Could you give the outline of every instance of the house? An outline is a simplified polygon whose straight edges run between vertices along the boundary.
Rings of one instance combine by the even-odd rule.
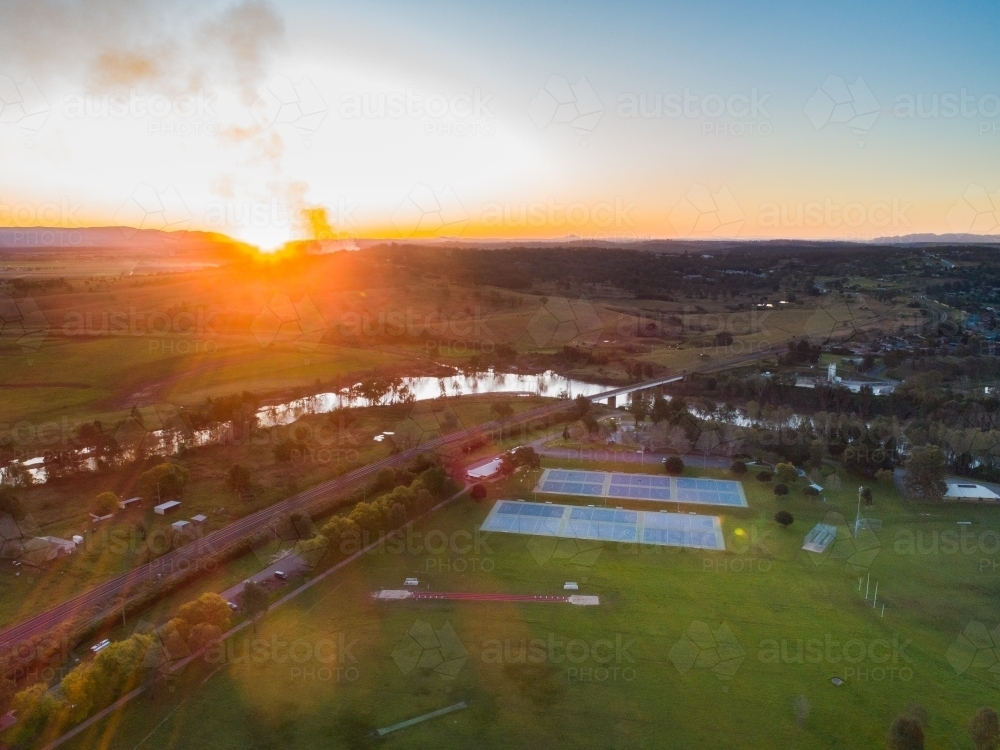
[[[180,501],[173,500],[154,506],[154,513],[161,515],[166,515],[178,509],[181,505]]]

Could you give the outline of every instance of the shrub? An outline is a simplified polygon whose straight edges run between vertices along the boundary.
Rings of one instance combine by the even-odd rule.
[[[748,471],[747,466],[745,462],[741,460],[735,460],[732,464],[730,469],[733,475],[740,477],[745,476]]]
[[[470,494],[473,500],[479,502],[485,499],[487,495],[487,490],[485,486],[481,484],[475,484],[471,489]]]
[[[667,474],[677,476],[683,473],[684,469],[684,462],[679,456],[669,456],[666,460],[664,467]]]
[[[976,750],[995,750],[1000,744],[1000,721],[996,712],[992,708],[982,707],[974,714],[968,726],[968,732]]]
[[[761,470],[756,476],[757,479],[762,482],[769,482],[772,480],[773,476],[770,471],[765,470]]]
[[[119,500],[118,496],[113,492],[108,491],[99,494],[95,498],[92,504],[92,513],[97,516],[104,516],[112,514],[117,508]]]
[[[137,493],[145,499],[160,499],[164,500],[179,496],[187,483],[189,476],[188,470],[174,463],[165,462],[153,467],[142,474],[137,481]]]
[[[519,446],[505,453],[501,458],[501,471],[504,473],[510,473],[522,466],[526,466],[530,468],[538,468],[540,465],[540,458],[532,446]]]
[[[798,475],[797,471],[792,463],[778,463],[776,467],[776,475],[782,483],[789,483],[794,482]]]
[[[779,483],[774,486],[773,491],[776,496],[783,496],[789,494],[789,489],[786,484]]]
[[[0,485],[0,513],[6,513],[11,515],[14,519],[19,520],[24,516],[24,511],[23,506],[11,487],[7,485]]]
[[[250,469],[244,465],[240,464],[234,464],[227,473],[226,478],[226,486],[227,488],[240,494],[246,493],[252,486],[252,474]]]
[[[886,742],[888,750],[924,750],[924,734],[919,721],[908,716],[900,715],[893,720]]]
[[[811,485],[807,485],[802,491],[804,495],[811,496],[818,496],[820,491]]]
[[[792,524],[794,519],[791,513],[786,510],[779,510],[774,517],[775,521],[784,528],[786,528]]]

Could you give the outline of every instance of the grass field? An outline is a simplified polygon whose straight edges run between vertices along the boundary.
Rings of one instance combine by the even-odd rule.
[[[744,482],[750,508],[722,515],[728,552],[716,554],[667,548],[561,545],[528,536],[495,534],[477,541],[475,531],[497,498],[530,496],[537,471],[492,487],[486,502],[459,501],[420,524],[402,545],[388,544],[318,584],[230,641],[228,658],[191,666],[170,688],[133,703],[69,744],[75,748],[187,748],[365,747],[371,730],[466,700],[470,708],[398,732],[377,743],[385,747],[743,747],[850,748],[879,746],[893,717],[915,701],[927,709],[927,747],[971,747],[963,728],[977,707],[997,704],[997,682],[987,670],[947,654],[970,621],[995,626],[997,520],[991,507],[908,505],[889,488],[879,488],[871,515],[885,522],[881,531],[854,544],[842,530],[832,554],[815,555],[799,550],[806,531],[835,511],[853,520],[857,490],[827,491],[828,503],[794,492],[781,501],[754,478]],[[568,579],[580,582],[580,593],[600,595],[601,606],[589,608],[558,604],[414,603],[373,604],[369,592],[399,585],[409,575],[434,590],[555,594]],[[870,574],[886,611],[866,605],[858,578]],[[779,507],[792,511],[796,522],[783,530],[770,519]],[[952,545],[958,521],[971,521],[966,537]]]
[[[14,566],[10,560],[0,561],[0,628],[29,616],[148,560],[138,527],[141,523],[150,539],[157,535],[160,555],[171,547],[170,522],[202,513],[208,517],[203,530],[212,532],[229,522],[327,480],[389,455],[392,447],[389,441],[376,442],[373,438],[384,430],[397,431],[415,413],[426,416],[445,409],[457,419],[453,430],[493,419],[492,405],[503,398],[515,412],[525,411],[551,401],[537,397],[508,397],[471,395],[439,401],[360,409],[355,412],[356,421],[348,425],[332,420],[328,415],[309,415],[297,420],[293,429],[264,430],[249,441],[242,440],[192,449],[170,459],[188,469],[191,478],[183,493],[180,515],[168,517],[153,514],[151,503],[116,514],[115,518],[94,525],[88,516],[93,498],[107,489],[127,497],[135,478],[135,470],[106,474],[87,474],[72,481],[31,486],[20,493],[23,503],[44,534],[68,539],[77,534],[85,536],[85,544],[74,555],[58,558],[45,570]],[[224,484],[227,468],[238,463],[251,468],[254,478],[254,501],[239,500]],[[278,462],[273,453],[274,444],[297,435],[304,445],[287,462]]]

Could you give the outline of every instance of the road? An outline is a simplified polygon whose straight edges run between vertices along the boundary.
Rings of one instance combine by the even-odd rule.
[[[495,420],[440,437],[354,470],[340,477],[323,483],[236,521],[189,544],[174,550],[153,561],[107,581],[60,604],[0,632],[0,653],[48,631],[80,614],[96,614],[98,609],[162,575],[194,568],[199,559],[213,554],[261,529],[280,515],[304,509],[319,500],[344,492],[363,481],[373,478],[381,468],[404,465],[423,453],[453,444],[461,443],[485,434],[495,434],[514,425],[544,418],[566,408],[565,401],[537,408],[503,420]],[[611,390],[588,397],[592,401],[605,400],[611,396],[655,386],[681,378],[677,374]],[[765,356],[769,352],[755,352],[734,358],[707,363],[688,372],[706,372],[740,364]]]

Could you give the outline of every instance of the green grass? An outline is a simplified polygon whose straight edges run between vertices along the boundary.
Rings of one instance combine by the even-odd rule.
[[[330,577],[260,623],[261,658],[190,667],[171,690],[137,701],[69,746],[131,748],[148,736],[143,747],[272,748],[365,747],[367,731],[468,699],[472,708],[401,731],[380,742],[383,747],[746,747],[847,748],[879,746],[893,717],[914,700],[927,708],[927,747],[971,747],[963,729],[976,708],[997,703],[996,680],[978,666],[958,674],[946,658],[947,649],[970,620],[995,625],[997,574],[982,565],[992,547],[949,553],[942,543],[933,554],[932,536],[957,529],[956,520],[970,520],[976,535],[996,526],[992,508],[908,505],[891,490],[878,489],[873,516],[884,520],[877,553],[866,569],[830,555],[816,556],[799,550],[804,534],[832,510],[853,518],[854,491],[827,492],[828,504],[794,493],[780,502],[754,478],[744,482],[750,507],[722,515],[728,551],[717,554],[670,548],[637,549],[604,544],[596,555],[561,556],[528,536],[494,534],[477,550],[438,553],[440,538],[467,541],[498,497],[529,497],[537,473],[491,487],[487,503],[456,503],[420,525],[419,533],[435,532],[428,549],[413,535],[408,551],[380,550]],[[373,604],[369,591],[398,585],[411,574],[435,590],[559,593],[566,579],[601,597],[601,607],[467,603]],[[392,656],[417,621],[443,632],[450,625],[467,654],[455,680],[419,666],[404,673]],[[744,658],[729,680],[698,664],[684,672],[671,659],[672,649],[695,622],[732,631]],[[495,663],[497,643],[516,657],[523,639],[560,642],[581,641],[612,661],[543,659],[538,663]],[[275,644],[295,642],[302,656],[322,642],[349,645],[332,663],[275,656]],[[857,579],[869,572],[887,606],[885,616],[865,604]],[[814,664],[809,650],[798,663],[798,642],[840,643]],[[889,643],[887,665],[867,656],[855,666],[842,657],[855,655],[863,643],[879,659]],[[782,506],[797,518],[790,528],[782,531],[770,518]],[[799,726],[793,705],[804,695],[810,710]],[[904,541],[920,531],[924,544],[910,553]],[[906,656],[890,662],[894,639]],[[233,653],[242,654],[243,634],[232,640]],[[839,688],[828,682],[833,675],[847,679]],[[615,657],[613,644],[628,646]],[[585,672],[605,665],[609,673]]]
[[[85,545],[73,555],[61,558],[43,570],[12,566],[12,561],[0,560],[0,628],[35,614],[147,561],[139,555],[143,543],[134,528],[142,522],[150,536],[159,534],[160,554],[165,551],[171,522],[201,514],[207,515],[206,533],[222,527],[233,519],[261,509],[300,491],[390,455],[391,444],[372,440],[384,430],[396,430],[415,406],[398,405],[357,410],[357,421],[348,427],[331,421],[329,415],[309,415],[298,420],[293,428],[262,431],[254,439],[196,448],[169,459],[189,469],[190,480],[182,496],[180,513],[169,517],[154,515],[151,502],[116,515],[114,519],[93,525],[88,514],[94,497],[104,490],[115,490],[127,496],[122,487],[130,488],[129,472],[136,473],[133,466],[106,475],[87,474],[70,481],[33,486],[18,493],[44,534],[68,539],[75,535],[85,536]],[[447,406],[459,420],[456,429],[492,419],[491,404],[506,399],[517,413],[551,402],[550,398],[470,395],[447,399]],[[237,462],[247,466],[253,471],[255,501],[240,501],[225,486],[225,471]],[[273,445],[291,435],[317,436],[289,462],[278,463],[273,456]],[[418,409],[443,409],[442,402],[419,403]],[[483,450],[497,450],[496,446],[484,446]]]

